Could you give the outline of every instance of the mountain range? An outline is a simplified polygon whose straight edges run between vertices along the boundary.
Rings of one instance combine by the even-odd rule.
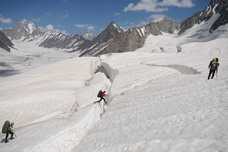
[[[194,31],[189,38],[194,38],[194,40],[198,39],[200,41],[214,39],[228,32],[226,28],[219,28],[228,23],[228,0],[212,0],[206,8],[183,21],[184,22],[176,22],[168,18],[164,18],[164,19],[158,22],[152,22],[143,26],[130,28],[126,32],[122,29],[116,24],[112,21],[105,29],[105,30],[95,37],[91,34],[79,35],[76,34],[70,35],[65,34],[59,31],[47,31],[43,32],[33,23],[27,20],[23,20],[17,24],[15,28],[9,29],[0,29],[0,47],[4,48],[5,50],[10,51],[10,48],[13,48],[13,43],[9,40],[19,40],[23,42],[25,41],[28,42],[35,41],[38,46],[48,48],[64,49],[69,52],[78,52],[79,56],[95,56],[106,53],[133,51],[143,46],[146,40],[147,36],[152,34],[153,36],[161,35],[164,33],[177,34],[177,36],[181,36],[196,26],[198,26],[197,30]]]

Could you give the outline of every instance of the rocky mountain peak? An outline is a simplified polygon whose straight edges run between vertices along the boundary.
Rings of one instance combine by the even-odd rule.
[[[168,33],[173,34],[175,31],[180,29],[180,22],[177,22],[167,17],[165,17],[159,22],[157,22],[157,24],[159,28],[162,32],[164,32]]]
[[[125,31],[119,27],[119,26],[112,21],[108,25],[105,29],[104,31],[103,31],[96,37],[90,42],[88,43],[86,42],[87,47],[86,45],[85,49],[83,49],[83,53],[79,56],[97,55],[95,54],[97,54],[103,49],[107,47],[117,36],[119,34]]]
[[[68,49],[72,49],[79,46],[77,45],[80,44],[84,42],[85,40],[82,36],[74,34],[75,35],[68,35],[58,31],[47,31],[43,34],[44,40],[38,45],[48,48],[55,48]]]
[[[211,0],[211,1],[205,9],[195,14],[191,17],[188,18],[181,23],[181,30],[179,31],[179,35],[180,34],[184,33],[187,29],[192,28],[195,24],[199,24],[203,22],[203,21],[206,22],[212,18],[213,16],[218,15],[218,16],[214,22],[211,26],[210,29],[208,29],[210,33],[211,33],[219,27],[219,26],[224,25],[228,23],[228,1],[226,0]]]
[[[18,23],[20,24],[24,24],[25,25],[30,24],[34,24],[32,22],[25,19],[23,19]]]
[[[115,22],[111,21],[104,31],[116,32],[120,33],[124,32],[123,29],[120,28]]]
[[[2,31],[5,35],[11,39],[17,39],[15,40],[21,39],[23,40],[28,39],[32,37],[38,36],[42,33],[38,27],[33,23],[27,20],[24,19],[18,23],[15,28],[11,29],[3,29]]]
[[[24,19],[16,25],[16,29],[15,29],[17,33],[21,32],[22,36],[25,36],[26,37],[30,35],[34,36],[40,34],[41,32],[37,26],[33,23],[27,20]]]
[[[158,22],[162,23],[169,22],[175,22],[173,20],[167,17],[165,17],[160,21]]]

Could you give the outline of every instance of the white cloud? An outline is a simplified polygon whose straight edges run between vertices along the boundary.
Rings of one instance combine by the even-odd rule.
[[[46,15],[50,16],[54,14],[51,12],[46,12],[45,15]]]
[[[132,3],[128,4],[124,9],[125,12],[130,11],[138,11],[155,12],[161,12],[168,11],[168,8],[166,8],[172,6],[179,7],[193,7],[194,5],[192,1],[194,0],[165,0],[161,1],[157,0],[140,0],[140,2],[135,5]]]
[[[44,32],[49,30],[53,30],[54,29],[53,25],[50,24],[45,27],[39,26],[39,29]]]
[[[158,6],[158,4],[157,0],[141,0],[138,4],[134,5],[135,4],[131,3],[126,7],[124,9],[125,12],[130,11],[141,11],[143,10],[147,12],[161,12],[169,10],[166,8],[162,8]]]
[[[33,18],[32,21],[37,22],[41,21],[40,20],[40,18]]]
[[[86,28],[86,25],[82,24],[75,24],[75,27],[80,28]]]
[[[12,23],[12,19],[3,17],[0,13],[0,22],[3,23],[8,23],[6,24]]]
[[[49,25],[48,24],[46,28],[48,29],[46,30],[54,30],[54,26],[50,24]]]
[[[152,19],[153,22],[157,22],[160,21],[166,17],[165,15],[161,14],[156,14],[152,15],[148,18]]]
[[[121,13],[118,12],[114,13],[114,16],[120,16],[120,14]]]
[[[94,30],[96,28],[94,26],[87,24],[75,24],[75,27],[83,29],[85,29],[90,32]]]
[[[161,6],[169,6],[184,7],[190,7],[190,8],[194,6],[195,6],[192,1],[193,0],[164,0],[160,3],[158,4]]]
[[[62,31],[58,29],[55,29],[53,25],[49,24],[45,27],[41,27],[40,25],[39,29],[44,32],[49,30],[53,31],[57,31],[65,34],[68,35],[68,33],[64,30]]]
[[[64,15],[64,18],[68,18],[69,16],[69,11],[66,11]]]
[[[69,11],[65,11],[64,14],[65,15],[58,15],[62,18],[68,18],[69,16]]]

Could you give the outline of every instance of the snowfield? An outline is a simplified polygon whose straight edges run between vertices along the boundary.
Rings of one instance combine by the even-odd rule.
[[[0,133],[0,152],[153,152],[228,152],[228,47],[227,38],[219,38],[205,42],[194,42],[186,43],[186,39],[176,39],[171,35],[165,34],[161,36],[149,36],[143,48],[141,48],[134,52],[116,53],[94,57],[77,57],[63,51],[38,48],[32,44],[15,42],[18,50],[14,50],[10,55],[0,50],[0,122],[2,126],[6,120],[15,121],[14,127],[17,137],[4,144],[5,134]],[[213,57],[218,57],[220,65],[218,73],[213,80],[207,80],[208,72],[208,64]],[[108,107],[101,104],[92,104],[99,99],[96,97],[99,90],[105,90],[107,94]],[[181,48],[178,54],[177,47]]]
[[[112,100],[108,110],[101,119],[93,128],[73,151],[88,152],[92,151],[97,152],[106,151],[110,152],[119,151],[132,151],[136,152],[167,151],[173,152],[192,151],[202,152],[215,151],[227,151],[228,134],[227,113],[228,84],[227,77],[227,61],[221,57],[221,62],[220,73],[216,79],[207,81],[207,76],[208,72],[207,67],[207,60],[208,56],[201,57],[177,54],[176,56],[171,55],[131,53],[123,53],[116,56],[106,58],[102,61],[108,63],[113,67],[119,69],[119,75],[114,79],[111,90]],[[154,66],[147,66],[152,63],[162,65],[168,65],[172,64],[181,65],[185,65],[196,69],[202,74],[196,74],[193,72],[189,74],[182,74],[182,70],[178,71],[174,68]],[[186,67],[186,70],[191,71],[191,68]],[[201,61],[205,62],[204,66]],[[125,61],[125,66],[122,65]]]

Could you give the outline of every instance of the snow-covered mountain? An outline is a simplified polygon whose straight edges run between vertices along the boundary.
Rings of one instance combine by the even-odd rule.
[[[87,40],[92,40],[96,37],[91,33],[85,33],[81,36]]]
[[[159,22],[153,23],[155,22],[152,22],[144,26],[139,27],[135,27],[131,28],[125,32],[123,32],[117,35],[113,41],[105,48],[98,54],[102,54],[110,53],[114,52],[133,51],[143,46],[146,40],[147,36],[151,34],[156,36],[157,35],[162,35],[162,32],[173,34],[175,31],[179,30],[180,24],[180,23],[170,20],[172,19],[165,18]]]
[[[99,53],[100,54],[110,53],[114,52],[133,51],[140,48],[144,45],[146,40],[149,35],[162,35],[165,33],[173,34],[177,37],[182,37],[188,42],[201,41],[205,41],[212,40],[218,37],[228,37],[228,24],[227,26],[228,20],[228,0],[212,0],[208,6],[204,10],[197,13],[180,23],[171,20],[167,18],[165,18],[159,22],[154,23],[154,22],[148,24],[144,26],[131,28],[127,31],[123,33],[118,35],[112,43]],[[188,34],[188,39],[184,36]]]
[[[48,48],[54,48],[67,49],[71,51],[69,52],[79,52],[80,56],[92,56],[97,54],[101,50],[106,47],[113,41],[117,34],[123,32],[123,30],[113,22],[111,22],[103,32],[96,37],[94,39],[92,35],[87,33],[87,34],[83,36],[77,35],[67,35],[60,32],[54,31],[49,31],[44,33],[43,36],[43,41],[38,45]]]
[[[43,47],[47,48],[66,49],[72,50],[73,49],[77,49],[80,45],[82,43],[88,40],[85,40],[82,36],[78,35],[67,35],[58,31],[51,31],[41,32],[41,30],[33,23],[24,19],[16,25],[16,28],[10,29],[2,29],[2,32],[8,37],[12,40],[18,40],[30,42],[32,41],[36,41],[36,44]]]
[[[102,50],[111,44],[113,41],[118,35],[119,34],[124,32],[118,25],[113,22],[109,22],[111,23],[106,27],[107,28],[103,31],[89,43],[85,47],[81,52],[84,52],[79,56],[93,56],[99,54],[101,50]]]
[[[0,31],[0,48],[2,48],[9,52],[10,52],[10,48],[13,48],[14,44],[7,38],[7,35],[6,37],[4,33]]]
[[[111,41],[115,38],[117,34],[123,32],[123,30],[117,25],[113,22],[111,22],[103,32],[96,37],[94,39],[94,37],[91,33],[87,33],[81,36],[76,34],[72,35],[68,35],[60,32],[61,31],[51,31],[41,32],[41,31],[36,25],[31,22],[26,20],[23,20],[17,24],[16,28],[10,29],[2,29],[2,32],[12,40],[21,40],[22,42],[26,41],[29,42],[36,41],[36,45],[47,48],[65,49],[71,52],[80,52],[82,57],[82,55],[94,55],[96,54],[102,49],[109,45]]]
[[[164,19],[158,22],[152,22],[146,25],[138,27],[134,27],[129,29],[125,32],[116,24],[112,21],[107,27],[107,28],[94,38],[91,34],[86,34],[81,36],[76,34],[72,35],[67,35],[58,31],[53,31],[41,32],[37,26],[30,21],[24,20],[17,24],[16,28],[12,29],[2,29],[3,33],[12,40],[18,40],[30,42],[35,41],[37,45],[43,47],[47,48],[64,49],[69,52],[73,52],[79,54],[79,56],[95,56],[107,53],[129,51],[134,51],[144,45],[146,40],[149,35],[155,35],[153,36],[163,35],[163,33],[167,33],[175,35],[177,37],[183,37],[187,42],[202,41],[206,41],[215,39],[218,37],[228,37],[228,18],[227,13],[228,7],[228,0],[212,0],[206,8],[183,21],[184,22],[175,22],[168,18],[164,18]]]
[[[17,24],[15,28],[9,29],[2,29],[2,32],[8,37],[12,40],[14,39],[17,40],[21,39],[23,41],[27,39],[36,37],[41,35],[42,33],[38,27],[33,23],[27,20],[23,19],[22,21]]]
[[[40,46],[47,48],[51,48],[66,49],[78,49],[79,46],[86,41],[82,36],[78,35],[67,35],[58,31],[47,31],[40,36],[43,37],[43,38],[39,45]]]
[[[179,35],[183,33],[188,29],[192,28],[195,25],[201,24],[203,21],[203,24],[209,24],[207,23],[211,21],[209,20],[213,20],[211,24],[206,28],[208,28],[207,31],[209,31],[211,33],[217,29],[221,26],[227,24],[228,22],[228,1],[226,0],[212,0],[209,4],[204,10],[199,12],[195,14],[191,17],[187,18],[186,20],[181,23],[181,30],[179,31]]]

